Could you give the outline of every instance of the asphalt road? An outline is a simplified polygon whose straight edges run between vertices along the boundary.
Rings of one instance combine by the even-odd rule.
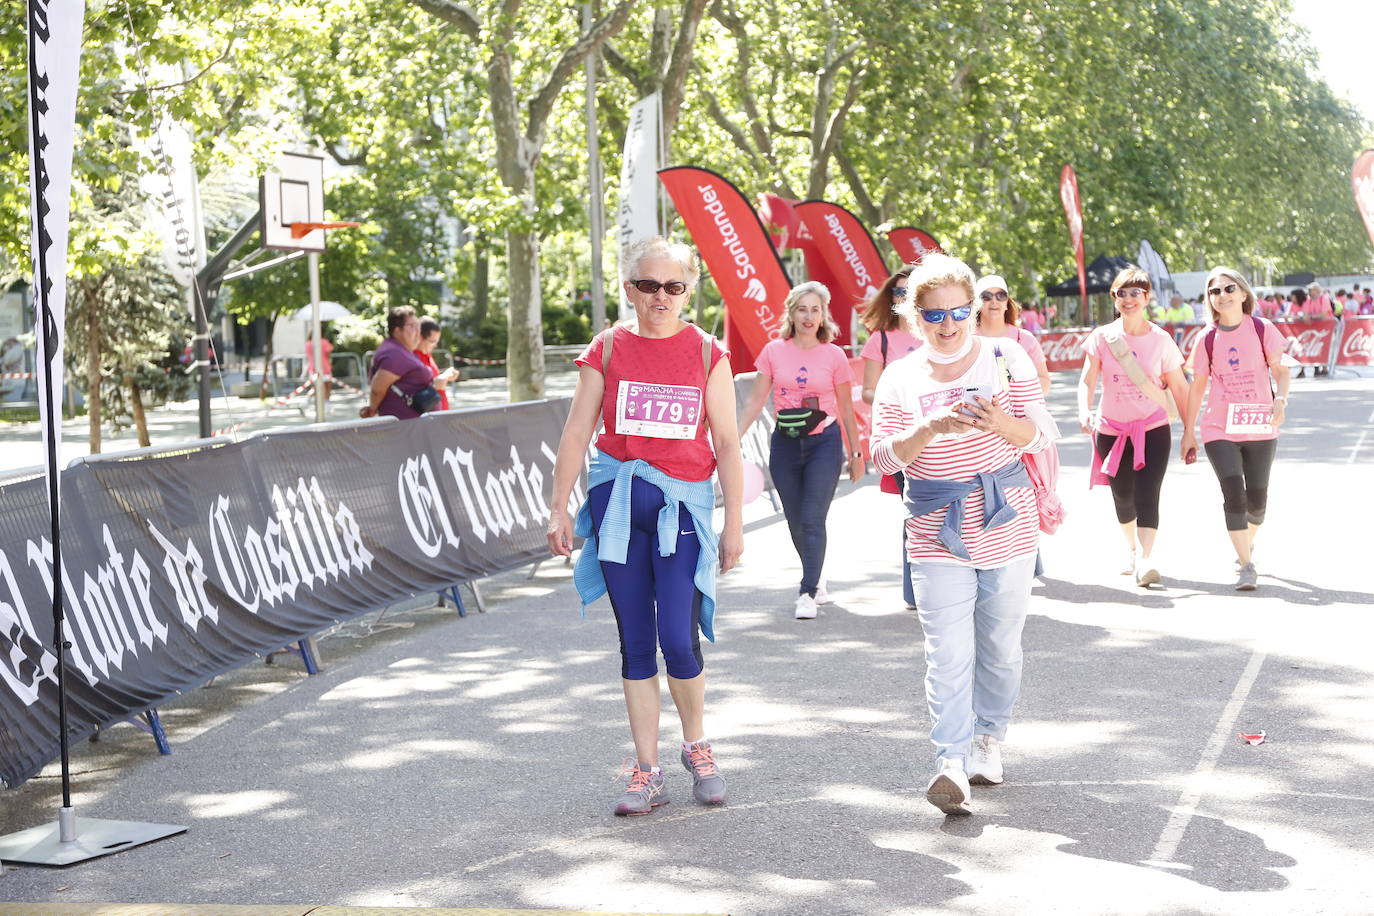
[[[722,579],[717,644],[708,647],[708,730],[733,793],[723,809],[698,808],[676,760],[677,727],[665,695],[663,751],[673,802],[644,818],[613,818],[617,766],[631,752],[619,686],[614,623],[604,602],[579,620],[567,567],[557,563],[488,580],[484,616],[422,608],[351,623],[321,641],[325,671],[307,679],[294,663],[247,666],[163,708],[175,753],[159,759],[146,735],[123,725],[75,754],[80,815],[190,825],[186,835],[65,870],[7,869],[0,882],[2,900],[504,907],[753,914],[1056,913],[1370,913],[1374,879],[1374,654],[1374,543],[1374,380],[1297,380],[1258,549],[1261,590],[1236,594],[1216,483],[1206,462],[1169,468],[1157,556],[1164,587],[1142,590],[1117,573],[1123,549],[1105,489],[1086,490],[1087,439],[1072,434],[1061,443],[1066,526],[1042,545],[1047,577],[1036,583],[1027,626],[1025,687],[1006,746],[1007,784],[975,791],[973,817],[947,819],[922,799],[930,765],[919,624],[902,605],[897,577],[898,505],[872,479],[840,489],[831,514],[828,576],[835,599],[814,622],[791,619],[797,564],[783,524],[761,500],[751,505],[744,566]],[[0,797],[0,833],[53,820],[57,787],[52,771]],[[1072,391],[1062,376],[1052,401],[1067,433]],[[1250,747],[1235,734],[1262,730],[1267,743]]]

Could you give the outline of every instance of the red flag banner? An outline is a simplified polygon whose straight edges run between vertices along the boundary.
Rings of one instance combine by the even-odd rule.
[[[842,346],[849,344],[853,311],[861,303],[875,295],[887,276],[888,270],[872,238],[857,217],[841,206],[823,201],[807,201],[796,205],[795,210],[814,242],[818,254],[828,268],[834,283],[827,284],[832,290],[831,314],[841,330],[835,342]]]
[[[1374,243],[1374,148],[1365,151],[1357,158],[1352,171],[1352,187],[1357,207],[1361,215],[1372,243]]]
[[[722,296],[727,315],[727,343],[732,351],[731,364],[736,373],[752,370],[756,354],[777,334],[783,317],[781,308],[792,285],[764,226],[751,204],[727,179],[707,169],[695,167],[671,167],[658,173]]]
[[[1081,200],[1075,174],[1071,165],[1066,165],[1062,169],[1060,183],[1060,196],[1064,209],[1076,261],[1082,306],[1081,319],[1086,322],[1088,318],[1088,296],[1086,286],[1086,274],[1082,227],[1083,222]]]
[[[933,236],[923,230],[912,227],[897,227],[888,232],[887,237],[903,262],[919,264],[925,255],[930,252],[945,253]]]

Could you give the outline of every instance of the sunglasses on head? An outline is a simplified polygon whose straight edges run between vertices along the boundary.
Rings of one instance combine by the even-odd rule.
[[[972,303],[952,309],[917,309],[924,322],[938,324],[943,323],[947,316],[952,317],[954,321],[960,322],[968,319],[972,311]]]
[[[1238,288],[1238,284],[1233,283],[1229,283],[1218,287],[1212,287],[1208,289],[1209,296],[1217,296],[1224,293],[1228,295],[1235,292]]]
[[[993,291],[989,290],[980,294],[980,298],[985,302],[997,301],[998,302],[1004,302],[1008,300],[1008,296],[1007,292],[1000,290]]]
[[[1123,287],[1116,290],[1113,294],[1114,297],[1119,299],[1128,298],[1135,298],[1147,295],[1146,291],[1137,287]]]
[[[688,288],[687,283],[680,281],[669,281],[665,283],[649,279],[639,279],[629,281],[640,292],[651,295],[657,293],[661,288],[670,296],[679,296],[686,292]]]

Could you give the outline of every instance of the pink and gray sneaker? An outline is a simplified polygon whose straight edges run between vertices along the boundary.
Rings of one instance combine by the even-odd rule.
[[[650,813],[653,808],[668,802],[664,777],[661,771],[648,770],[642,769],[636,764],[629,774],[630,778],[625,792],[617,802],[614,813],[618,815],[641,815]]]
[[[682,745],[681,760],[683,765],[693,776],[693,795],[698,802],[704,804],[723,804],[726,799],[726,782],[715,763],[711,746],[705,739],[692,743]]]

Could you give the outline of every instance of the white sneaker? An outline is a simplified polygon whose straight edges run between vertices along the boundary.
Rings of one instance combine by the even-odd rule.
[[[991,735],[980,734],[975,736],[971,749],[968,771],[969,783],[977,785],[1000,785],[1004,779],[1004,770],[1001,758],[1000,741]]]
[[[970,782],[958,759],[942,758],[940,768],[927,786],[926,797],[929,802],[947,815],[972,814]]]
[[[825,580],[821,579],[818,584],[814,601],[818,605],[830,604],[832,600],[828,593],[827,586]]]
[[[1157,569],[1149,558],[1138,556],[1136,562],[1135,582],[1138,586],[1147,588],[1152,585],[1160,583],[1161,577]]]
[[[795,619],[814,619],[817,615],[817,604],[816,599],[805,593],[800,593],[797,598],[795,608]]]

